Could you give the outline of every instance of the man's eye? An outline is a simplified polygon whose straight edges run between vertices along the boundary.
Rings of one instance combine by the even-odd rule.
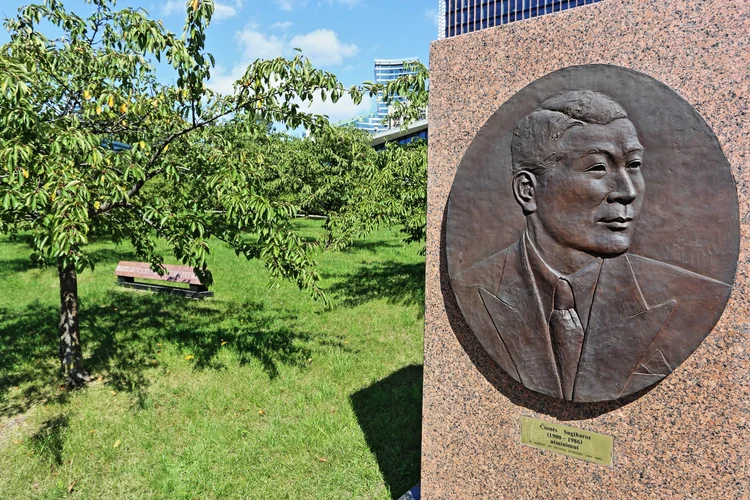
[[[606,167],[605,165],[600,163],[592,166],[584,170],[584,172],[604,172],[606,171]]]
[[[641,165],[641,162],[636,160],[637,161],[633,161],[627,164],[627,168],[630,169],[639,169]]]

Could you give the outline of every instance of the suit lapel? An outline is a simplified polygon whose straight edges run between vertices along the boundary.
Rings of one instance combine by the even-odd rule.
[[[570,283],[574,293],[576,309],[584,331],[587,327],[595,289],[601,271],[602,259],[594,259],[591,263],[567,278]]]
[[[543,314],[538,294],[523,245],[519,242],[512,247],[508,254],[499,290],[488,291],[480,288],[479,292],[487,310],[517,369],[521,381],[526,387],[539,392],[561,398],[562,392],[549,334],[547,321]]]
[[[589,402],[616,399],[629,379],[639,361],[668,318],[675,302],[670,302],[651,308],[646,304],[626,254],[616,258],[604,260],[594,293],[574,390],[574,401]]]

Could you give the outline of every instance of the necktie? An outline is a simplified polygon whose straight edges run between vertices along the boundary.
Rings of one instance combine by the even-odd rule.
[[[549,319],[549,327],[554,351],[559,370],[564,398],[572,401],[575,376],[583,342],[584,332],[578,315],[575,309],[575,301],[572,289],[569,282],[564,279],[560,279],[556,286],[554,294],[554,308]]]

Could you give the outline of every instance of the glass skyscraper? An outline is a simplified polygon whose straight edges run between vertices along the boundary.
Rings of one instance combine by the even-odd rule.
[[[394,80],[403,75],[412,74],[416,72],[408,68],[409,64],[419,62],[419,58],[406,58],[402,59],[376,59],[374,65],[374,71],[375,83],[385,83]],[[388,109],[389,105],[383,101],[383,96],[380,92],[377,97],[377,110],[372,114],[345,121],[340,124],[345,125],[352,125],[373,134],[389,128],[388,124],[382,121],[387,118],[389,113]],[[395,97],[395,101],[403,101],[403,98]]]
[[[383,84],[396,79],[401,76],[417,73],[414,70],[408,69],[408,64],[420,62],[417,58],[408,58],[404,59],[376,59],[374,67],[375,78],[375,82]],[[376,114],[381,121],[389,115],[388,104],[382,101],[382,93],[378,93],[378,104]],[[404,98],[396,97],[394,100],[403,102]]]
[[[439,28],[438,38],[450,37],[487,28],[564,10],[584,5],[596,3],[601,0],[439,0]]]

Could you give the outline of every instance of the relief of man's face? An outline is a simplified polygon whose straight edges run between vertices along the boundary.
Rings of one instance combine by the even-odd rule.
[[[635,220],[642,204],[645,186],[641,170],[643,150],[633,124],[625,117],[606,124],[587,124],[571,128],[564,133],[556,148],[561,155],[552,171],[547,173],[538,182],[535,190],[536,214],[546,234],[561,245],[579,250],[589,254],[605,257],[615,256],[626,252],[630,246]]]

